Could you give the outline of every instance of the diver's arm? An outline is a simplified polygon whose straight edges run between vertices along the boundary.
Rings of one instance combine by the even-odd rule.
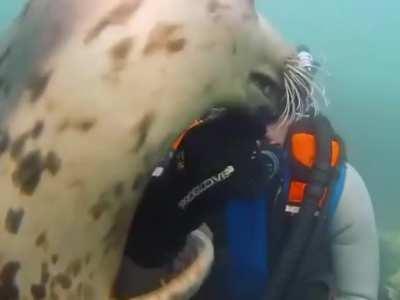
[[[347,169],[344,189],[337,210],[333,219],[332,229],[334,269],[337,282],[337,300],[377,300],[379,277],[379,259],[378,236],[373,209],[369,193],[361,177],[358,173],[351,165],[347,164]]]
[[[136,264],[146,268],[157,268],[171,261],[184,246],[188,234],[206,221],[208,217],[222,208],[226,199],[230,199],[232,195],[246,195],[250,193],[257,193],[257,188],[263,187],[270,179],[272,171],[269,166],[270,159],[267,155],[263,155],[258,148],[257,137],[262,137],[265,128],[246,116],[235,112],[205,122],[188,130],[168,164],[159,170],[164,170],[161,174],[155,172],[145,190],[132,222],[131,231],[127,241],[125,254],[131,258]]]

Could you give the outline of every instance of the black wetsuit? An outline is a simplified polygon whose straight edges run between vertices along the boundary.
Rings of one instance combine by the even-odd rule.
[[[251,198],[251,194],[256,194],[273,182],[276,178],[272,176],[277,167],[268,155],[262,154],[258,141],[263,138],[265,130],[265,122],[245,110],[229,110],[206,117],[202,123],[187,132],[179,147],[157,167],[145,191],[135,216],[132,226],[132,230],[127,242],[126,253],[136,264],[146,267],[158,267],[170,261],[181,249],[188,234],[204,222],[208,222],[215,234],[221,228],[217,225],[213,225],[218,218],[214,218],[222,209],[226,200],[236,197],[244,197]]]
[[[160,267],[172,261],[182,248],[189,233],[205,222],[210,226],[214,234],[215,262],[211,274],[194,299],[253,299],[264,299],[262,288],[250,289],[251,283],[246,283],[246,277],[242,282],[242,286],[248,286],[245,296],[234,294],[228,296],[227,292],[231,289],[231,283],[225,280],[230,262],[225,238],[226,232],[223,215],[224,209],[230,199],[259,199],[259,195],[267,195],[271,201],[266,201],[266,208],[269,220],[267,225],[268,247],[266,255],[268,259],[268,268],[273,271],[289,236],[294,219],[283,213],[286,203],[284,193],[279,193],[285,181],[282,169],[287,169],[286,159],[281,159],[282,149],[265,142],[265,119],[256,117],[247,111],[237,110],[229,110],[207,118],[200,124],[188,130],[177,150],[175,151],[158,166],[144,192],[143,197],[137,210],[127,242],[126,253],[136,264],[149,268]],[[325,238],[321,244],[307,254],[315,259],[291,285],[289,300],[328,299],[329,291],[326,287],[325,273],[329,277],[331,273],[331,260],[329,241]],[[259,140],[264,140],[262,145]]]

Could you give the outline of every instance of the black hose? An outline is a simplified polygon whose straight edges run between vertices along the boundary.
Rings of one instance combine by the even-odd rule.
[[[270,300],[282,300],[288,292],[290,284],[299,272],[300,263],[311,240],[313,244],[317,242],[318,236],[325,223],[327,212],[326,204],[320,212],[321,216],[315,225],[315,215],[319,209],[318,201],[322,197],[325,186],[318,182],[321,172],[330,172],[331,142],[333,138],[332,129],[328,120],[323,117],[317,117],[315,121],[311,123],[317,138],[317,146],[316,165],[311,174],[311,178],[316,179],[316,181],[306,188],[304,201],[290,233],[288,240],[284,247],[274,272],[271,277],[267,286],[266,295],[265,299]],[[301,267],[305,266],[302,263]]]

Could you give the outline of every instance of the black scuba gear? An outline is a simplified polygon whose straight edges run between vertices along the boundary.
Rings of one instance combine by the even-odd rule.
[[[330,283],[324,281],[332,281],[331,274],[330,248],[326,233],[328,224],[329,212],[325,202],[321,209],[321,199],[329,199],[332,185],[336,182],[338,167],[345,158],[342,140],[336,135],[328,120],[322,116],[318,116],[312,119],[305,119],[298,122],[289,129],[286,149],[293,149],[290,144],[292,135],[296,132],[301,133],[312,132],[316,138],[316,155],[314,165],[308,169],[301,165],[294,159],[290,159],[292,177],[308,183],[299,214],[290,220],[291,224],[284,224],[284,206],[278,207],[281,211],[276,211],[272,229],[278,237],[279,245],[275,245],[274,254],[276,261],[273,267],[271,277],[268,283],[265,299],[271,300],[292,299],[307,299],[299,296],[304,293],[303,297],[307,294],[305,286],[309,289],[313,285],[319,291],[325,287],[328,292]],[[340,146],[339,162],[332,166],[332,151],[331,144],[333,140],[339,142]],[[313,281],[306,282],[311,275]],[[281,200],[281,204],[287,202]],[[317,219],[315,213],[319,213]]]
[[[266,186],[278,168],[276,160],[270,157],[270,153],[260,150],[258,140],[264,138],[265,124],[248,111],[240,109],[221,110],[216,116],[215,111],[199,125],[189,130],[178,148],[167,163],[158,167],[146,188],[134,218],[126,248],[126,254],[132,258],[136,263],[145,267],[158,267],[171,260],[181,249],[188,234],[206,220],[208,216],[214,214],[222,207],[225,200],[234,197],[257,193],[259,189]]]

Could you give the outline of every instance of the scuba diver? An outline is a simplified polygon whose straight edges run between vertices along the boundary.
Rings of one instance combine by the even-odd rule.
[[[138,265],[145,268],[157,268],[168,265],[178,256],[185,244],[187,235],[205,222],[211,230],[215,247],[215,260],[212,272],[194,299],[266,300],[326,300],[330,299],[351,300],[376,300],[378,281],[378,256],[377,235],[371,200],[363,181],[355,169],[346,162],[344,143],[334,130],[326,117],[311,113],[285,125],[277,125],[279,117],[262,108],[256,109],[241,107],[219,107],[213,109],[187,129],[174,143],[170,154],[155,168],[137,209],[126,245],[125,255]],[[299,53],[299,62],[307,71],[311,71],[313,66],[311,54],[303,47]]]

